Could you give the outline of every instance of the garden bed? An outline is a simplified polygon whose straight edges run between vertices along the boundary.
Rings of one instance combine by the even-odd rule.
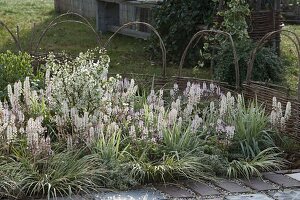
[[[45,65],[44,78],[38,83],[27,78],[7,87],[7,99],[0,104],[0,149],[1,153],[0,170],[0,196],[21,199],[25,198],[67,196],[73,194],[89,193],[104,188],[114,188],[123,189],[145,184],[188,179],[197,180],[213,180],[215,176],[240,177],[249,179],[253,176],[260,176],[262,172],[285,168],[286,164],[281,146],[281,134],[286,128],[286,123],[291,116],[291,103],[282,104],[273,97],[273,106],[269,113],[259,102],[245,100],[243,96],[222,89],[218,82],[180,79],[173,79],[174,83],[171,87],[163,82],[156,84],[156,79],[152,78],[152,87],[139,87],[138,82],[133,79],[124,79],[119,76],[108,76],[110,58],[102,50],[82,53],[74,59],[57,60],[54,55],[49,55]]]

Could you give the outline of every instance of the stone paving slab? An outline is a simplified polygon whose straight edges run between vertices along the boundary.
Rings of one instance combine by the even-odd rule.
[[[194,195],[186,190],[181,188],[178,186],[167,184],[169,185],[156,185],[154,186],[155,188],[163,193],[168,195],[173,198],[194,198]]]
[[[282,174],[287,174],[296,173],[300,173],[300,169],[290,169],[288,170],[283,170],[275,171],[275,173]]]
[[[90,196],[84,196],[75,195],[68,197],[63,197],[51,198],[48,200],[89,200],[94,198]],[[44,199],[38,199],[41,200],[46,200]],[[5,198],[4,200],[6,200]]]
[[[300,181],[300,173],[295,173],[291,174],[285,174],[288,176],[298,181]]]
[[[299,188],[298,190],[285,189],[287,190],[281,191],[272,191],[267,193],[275,199],[278,200],[300,200],[300,192]]]
[[[159,192],[151,188],[147,188],[143,189],[139,189],[130,191],[110,192],[106,193],[101,193],[94,196],[93,200],[163,200],[167,199]]]
[[[243,195],[229,196],[225,197],[226,200],[273,200],[273,199],[269,197],[265,194],[261,194],[257,193],[259,194],[247,194]]]
[[[289,170],[283,170],[275,171],[275,173],[280,174],[286,174],[293,173],[291,169]]]
[[[219,187],[232,193],[245,193],[250,192],[252,191],[248,188],[246,188],[232,181],[226,180],[220,180],[222,181],[218,181],[217,180],[216,185]]]
[[[253,189],[259,191],[263,191],[272,190],[279,189],[275,187],[271,184],[266,182],[262,179],[258,177],[254,177],[256,178],[252,178],[249,180],[242,180],[245,185]]]
[[[272,172],[270,173],[265,173],[263,174],[264,178],[265,178],[276,184],[277,184],[285,188],[296,187],[300,187],[300,182],[285,175],[273,173]]]
[[[293,172],[291,173],[300,173],[300,169],[295,169],[291,171]]]
[[[185,181],[183,184],[188,188],[192,190],[197,194],[198,194],[202,196],[208,196],[219,195],[220,193],[219,191],[211,187],[204,183],[193,181]]]

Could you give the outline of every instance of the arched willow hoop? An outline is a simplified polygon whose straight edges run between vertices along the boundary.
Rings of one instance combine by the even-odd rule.
[[[151,29],[159,39],[160,43],[160,47],[162,52],[163,70],[163,77],[166,77],[167,58],[166,53],[166,49],[163,41],[160,35],[156,29],[151,25],[145,22],[140,22],[134,21],[136,22],[130,22],[123,25],[119,28],[117,30],[107,41],[104,46],[104,48],[107,48],[113,38],[123,29],[128,27],[132,25],[144,25]]]
[[[18,48],[19,51],[22,51],[22,47],[19,39],[19,29],[17,26],[17,35],[16,37],[13,33],[4,22],[0,20],[0,26],[3,26],[4,28],[10,35],[13,39],[15,43],[17,48]]]
[[[36,53],[39,47],[42,40],[45,36],[48,31],[52,28],[60,24],[67,23],[75,23],[82,24],[89,28],[95,34],[98,45],[99,46],[101,46],[100,41],[100,37],[97,32],[86,18],[79,14],[78,13],[68,12],[69,13],[62,14],[53,19],[44,30],[41,34],[38,40],[34,53]],[[76,16],[83,20],[82,21],[76,20],[65,20],[57,22],[55,21],[67,16]]]
[[[182,74],[182,70],[188,51],[193,43],[197,38],[201,38],[202,36],[212,34],[223,35],[229,38],[232,48],[234,59],[236,82],[236,89],[239,89],[240,87],[240,76],[238,60],[236,49],[234,42],[231,35],[227,32],[222,31],[218,30],[203,30],[198,32],[194,35],[185,49],[185,50],[181,58],[180,64],[179,67],[179,76],[180,78]],[[198,43],[199,39],[197,42]]]
[[[300,69],[300,39],[296,33],[288,30],[276,30],[278,31],[274,31],[267,34],[259,41],[257,45],[252,51],[250,55],[250,59],[248,64],[246,80],[246,83],[249,84],[252,78],[252,74],[254,65],[254,63],[256,56],[257,53],[269,40],[271,38],[276,34],[280,33],[284,35],[292,41],[296,48],[298,60],[298,66]],[[298,92],[298,100],[300,100],[300,75],[299,73]],[[291,34],[295,37],[294,38],[289,35],[290,34]]]
[[[258,42],[256,47],[251,51],[247,71],[246,81],[243,85],[243,92],[244,96],[251,99],[255,99],[259,102],[265,105],[266,110],[271,111],[273,108],[273,97],[276,97],[278,101],[285,105],[289,102],[291,102],[291,116],[289,120],[285,122],[285,127],[284,134],[289,135],[300,141],[300,87],[300,83],[298,83],[298,96],[296,97],[288,90],[284,87],[269,83],[259,82],[252,81],[252,74],[254,66],[254,62],[256,57],[257,52],[276,34],[280,33],[288,38],[295,45],[297,52],[298,64],[300,68],[300,40],[297,34],[291,31],[285,30],[277,30],[279,31],[274,31],[267,34]]]

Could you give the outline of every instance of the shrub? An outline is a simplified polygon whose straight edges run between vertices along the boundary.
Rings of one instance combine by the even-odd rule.
[[[234,39],[244,40],[245,39],[249,38],[248,31],[248,25],[246,20],[250,15],[250,11],[249,4],[247,1],[243,0],[230,0],[226,1],[226,9],[218,13],[223,19],[223,21],[221,25],[221,30],[225,31],[231,34]]]
[[[189,41],[196,32],[200,30],[200,26],[207,25],[211,24],[214,10],[216,3],[210,0],[191,0],[187,1],[183,0],[165,0],[154,12],[154,20],[155,26],[161,35],[164,42],[166,46],[167,50],[168,57],[171,61],[178,62],[183,52]],[[195,49],[190,55],[189,60],[194,62],[197,61],[197,57],[199,50]],[[157,50],[156,50],[158,46],[157,39],[153,39],[152,42],[151,47],[157,55],[160,55]]]
[[[284,74],[283,66],[282,61],[278,55],[270,48],[264,47],[257,53],[254,64],[252,79],[256,81],[264,81],[268,82],[279,83],[283,80]],[[235,84],[235,73],[234,60],[233,56],[232,49],[229,43],[224,43],[217,52],[213,59],[214,59],[215,68],[214,75],[216,79],[227,82],[231,84]],[[236,42],[236,46],[238,57],[239,64],[240,68],[240,80],[243,81],[246,79],[247,68],[251,50],[255,47],[255,43],[251,42],[251,40],[244,40],[240,42]]]
[[[5,52],[7,53],[1,53],[0,56],[0,98],[2,99],[7,96],[6,89],[5,89],[8,84],[12,84],[18,81],[18,80],[23,81],[25,80],[25,77],[33,77],[33,69],[31,65],[31,57],[27,53],[23,53],[19,52],[18,54],[15,54],[9,51]]]

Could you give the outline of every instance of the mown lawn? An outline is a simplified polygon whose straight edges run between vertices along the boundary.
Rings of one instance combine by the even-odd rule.
[[[297,56],[296,48],[291,40],[289,40],[286,36],[282,36],[281,49],[282,49],[281,54],[282,57],[285,61],[286,74],[285,75],[287,84],[292,90],[296,90],[297,88],[298,81],[299,77],[299,72],[300,72],[298,63]],[[289,25],[285,27],[283,28],[294,32],[299,36],[300,36],[300,26],[298,25]]]
[[[32,38],[35,43],[38,37],[41,32],[52,19],[58,15],[54,10],[54,4],[53,0],[0,0],[0,19],[16,32],[16,27],[19,26],[20,30],[20,38],[24,49],[29,50],[31,42],[33,26],[35,24],[35,29],[36,34]],[[107,50],[111,58],[111,65],[110,72],[117,73],[136,73],[161,75],[161,60],[153,59],[146,50],[149,42],[139,39],[135,39],[124,36],[116,36]],[[63,51],[74,54],[96,47],[97,45],[94,34],[84,26],[79,24],[67,23],[69,24],[62,24],[48,32],[41,44],[40,52],[51,51],[58,52]],[[16,50],[13,40],[5,30],[0,26],[0,52],[3,52],[7,50]],[[167,71],[168,75],[177,75],[177,66],[169,63]],[[209,70],[204,69],[200,71],[200,77],[209,78]],[[188,76],[192,76],[192,69],[185,69],[183,75]],[[100,37],[103,44],[111,34],[106,34]],[[90,19],[91,23],[95,25],[94,19]]]

